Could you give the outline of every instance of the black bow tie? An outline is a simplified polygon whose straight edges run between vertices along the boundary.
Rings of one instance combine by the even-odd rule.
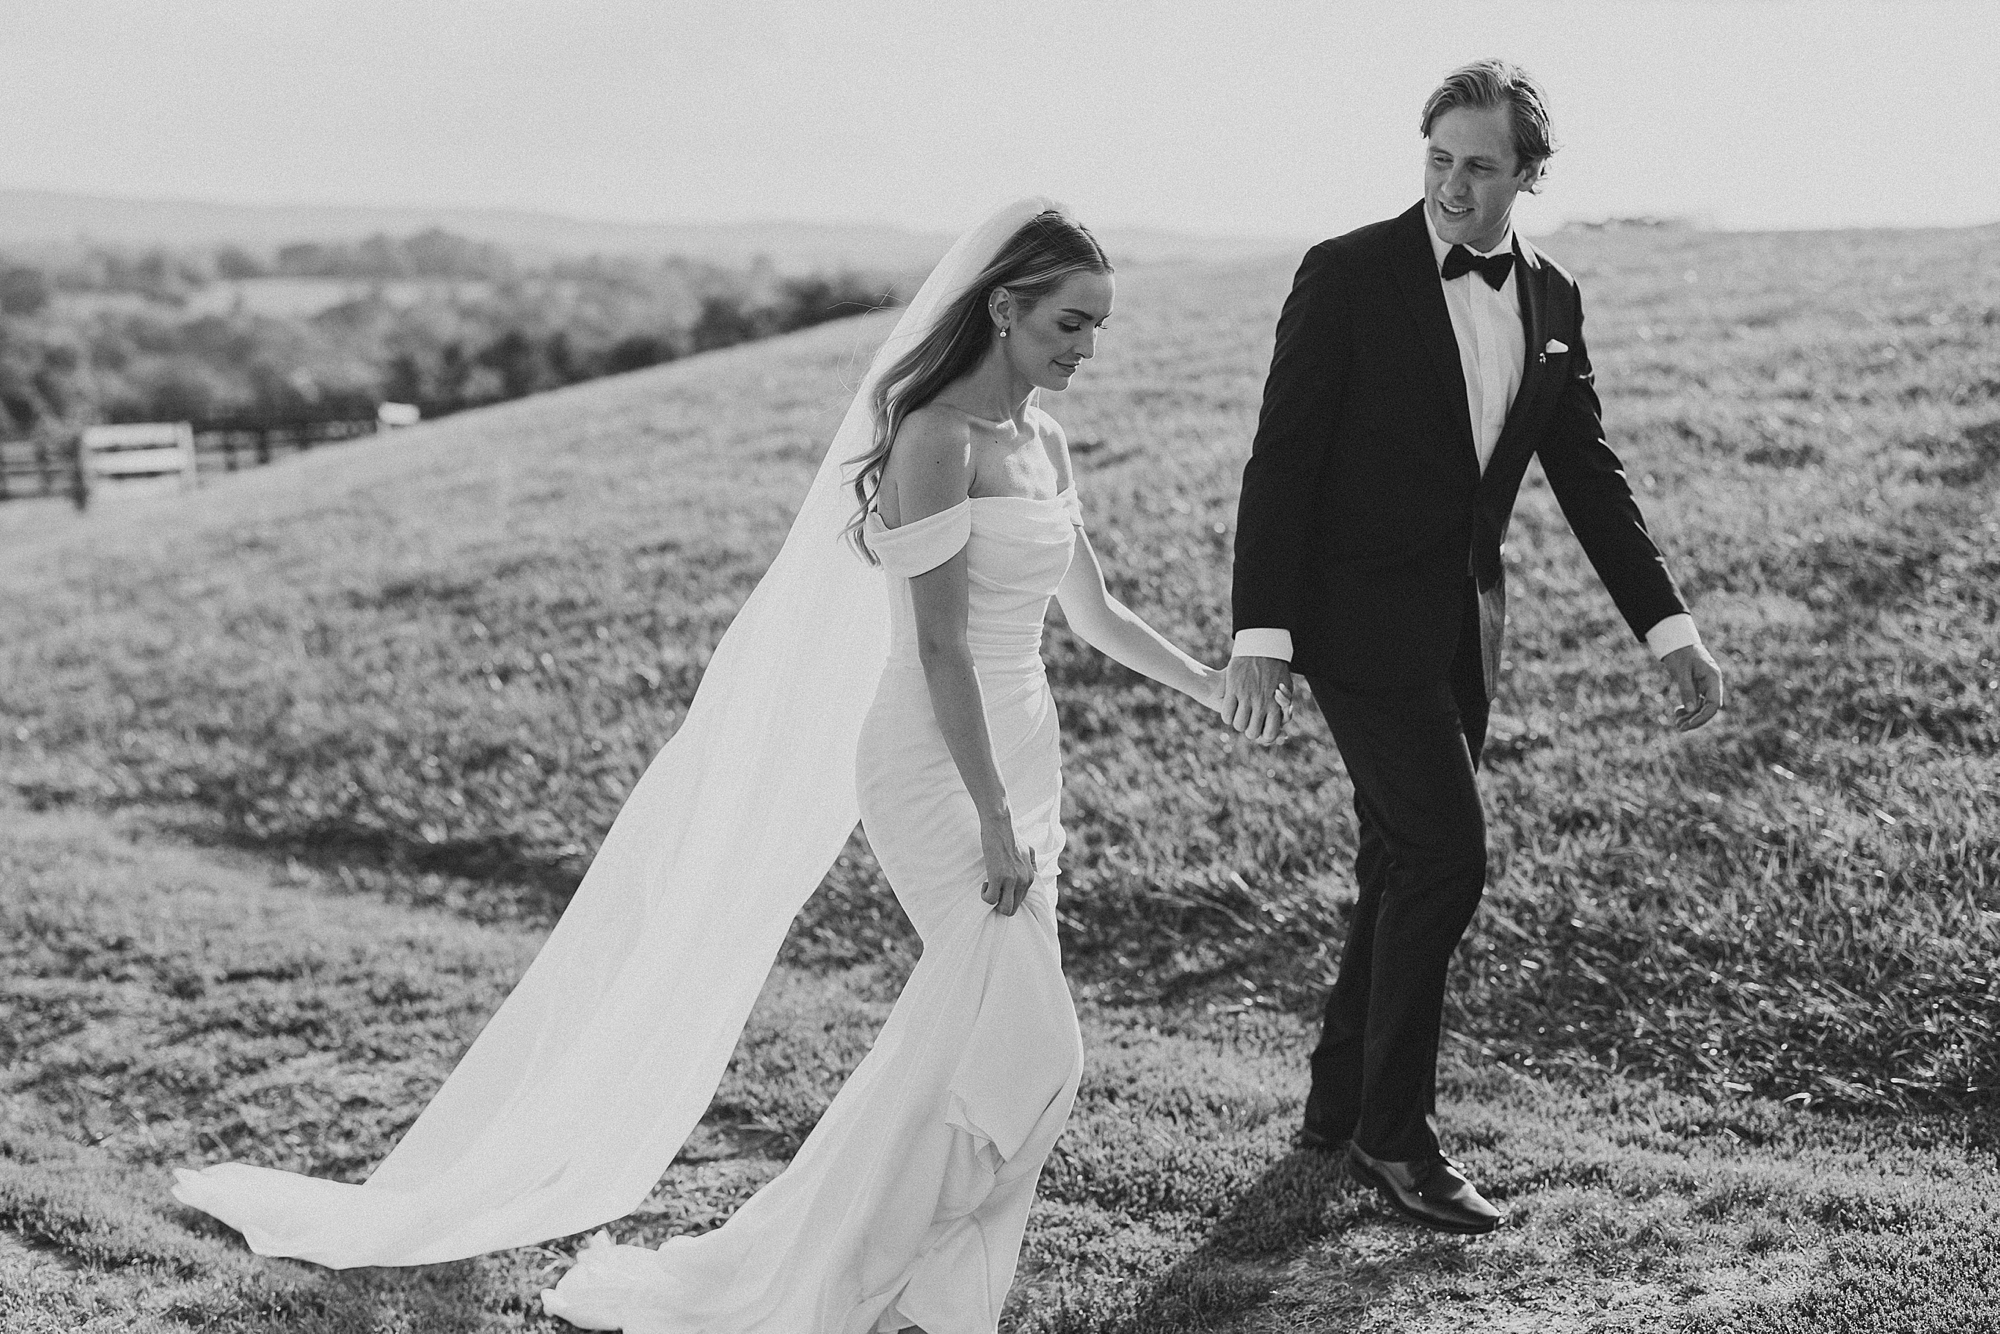
[[[1442,265],[1442,279],[1448,281],[1476,270],[1495,291],[1501,289],[1510,273],[1515,257],[1512,251],[1482,257],[1475,254],[1465,246],[1454,244],[1448,252]]]

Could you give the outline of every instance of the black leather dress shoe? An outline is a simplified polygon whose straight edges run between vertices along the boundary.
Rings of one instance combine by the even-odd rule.
[[[1398,1162],[1376,1159],[1352,1143],[1348,1147],[1349,1166],[1359,1180],[1376,1188],[1393,1208],[1406,1217],[1431,1229],[1462,1234],[1483,1234],[1496,1229],[1502,1216],[1467,1180],[1458,1164],[1442,1155],[1412,1162]]]

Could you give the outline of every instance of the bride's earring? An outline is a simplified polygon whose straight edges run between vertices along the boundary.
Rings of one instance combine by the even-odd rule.
[[[1009,332],[1008,328],[1003,326],[999,331],[999,337],[1003,339],[1007,338],[1009,336]]]

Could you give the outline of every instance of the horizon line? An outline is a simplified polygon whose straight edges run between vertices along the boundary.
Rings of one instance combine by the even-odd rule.
[[[810,218],[768,216],[641,219],[567,212],[544,206],[452,202],[400,203],[312,200],[257,200],[214,196],[125,194],[97,189],[79,189],[0,182],[0,195],[40,195],[117,204],[187,206],[254,211],[342,211],[368,213],[455,213],[533,219],[569,224],[634,229],[778,227],[881,230],[948,242],[957,234],[951,229],[876,218]],[[1547,236],[1572,228],[1651,225],[1722,234],[1762,234],[1954,230],[1973,230],[2000,225],[2000,215],[1980,221],[1936,222],[1874,222],[1856,221],[1787,225],[1734,225],[1700,214],[1634,212],[1627,214],[1567,214],[1545,226],[1519,228],[1527,236]],[[1093,231],[1154,232],[1196,240],[1287,243],[1308,240],[1312,230],[1280,231],[1258,230],[1214,231],[1153,221],[1092,222]]]

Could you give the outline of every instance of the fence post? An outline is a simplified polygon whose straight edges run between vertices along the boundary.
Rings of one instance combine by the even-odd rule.
[[[70,460],[71,497],[77,511],[86,510],[88,502],[88,480],[84,469],[81,432],[70,437],[67,448]]]

